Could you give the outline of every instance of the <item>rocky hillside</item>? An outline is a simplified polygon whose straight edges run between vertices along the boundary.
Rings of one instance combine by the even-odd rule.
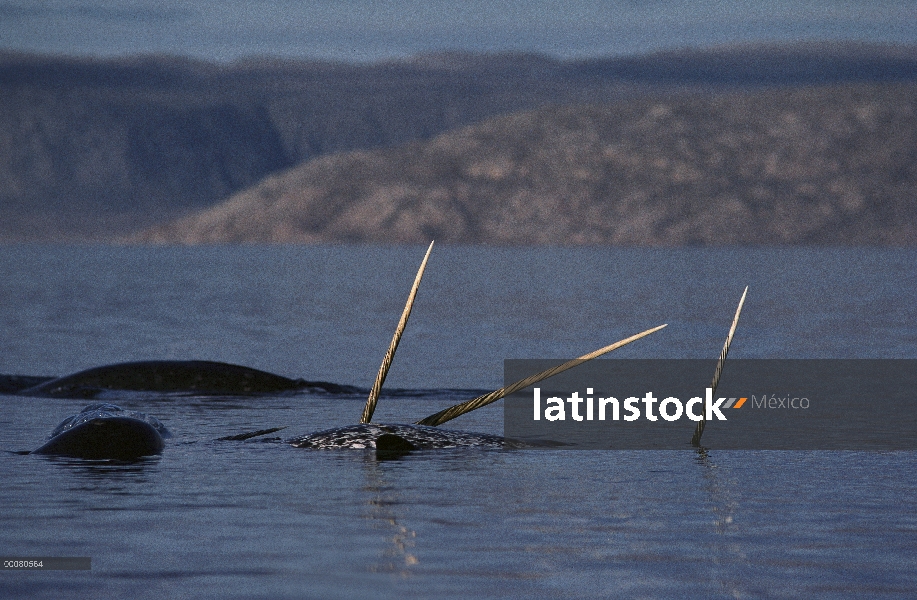
[[[710,95],[678,95],[605,104],[553,106],[505,116],[419,142],[383,150],[351,152],[320,158],[266,179],[214,208],[134,236],[133,241],[163,243],[267,242],[423,242],[433,240],[458,243],[676,245],[701,244],[917,244],[917,85],[837,85]]]
[[[917,82],[917,48],[842,44],[781,47],[737,47],[567,62],[531,55],[494,55],[436,54],[401,62],[359,65],[262,60],[220,65],[166,57],[136,57],[106,60],[0,54],[0,241],[47,239],[103,239],[207,208],[275,173],[314,158],[340,152],[390,147],[435,135],[502,114],[554,104],[607,102],[643,94],[655,95],[676,89],[716,90],[838,82]]]
[[[459,71],[423,66],[365,66],[269,62],[220,65],[156,57],[113,60],[98,60],[13,55],[0,58],[0,239],[102,238],[159,222],[212,205],[272,173],[316,156],[350,149],[380,147],[429,136],[463,124],[555,99],[554,85],[540,88],[517,77],[515,89],[497,73],[470,67]]]

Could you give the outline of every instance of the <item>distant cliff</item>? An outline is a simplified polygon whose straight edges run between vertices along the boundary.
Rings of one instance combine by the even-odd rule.
[[[140,58],[108,61],[22,56],[0,57],[0,239],[99,237],[121,233],[209,206],[252,184],[268,174],[322,154],[352,149],[385,146],[432,135],[459,125],[554,99],[554,88],[527,81],[522,69],[509,82],[500,71],[469,67],[468,71],[409,65],[358,66],[302,63],[243,63],[226,66],[163,58]]]
[[[917,244],[917,84],[844,85],[814,87],[637,99],[598,105],[553,106],[503,117],[396,148],[351,152],[320,158],[268,178],[210,210],[137,234],[132,241],[173,243],[248,242],[423,242],[433,240],[458,243],[675,245],[698,244]]]
[[[268,176],[316,157],[358,149],[386,148],[432,136],[494,116],[553,104],[596,103],[690,89],[710,91],[839,82],[904,82],[917,80],[917,48],[850,45],[743,47],[571,62],[524,54],[473,55],[450,53],[421,56],[409,61],[363,65],[277,61],[252,61],[221,65],[164,57],[141,57],[101,60],[7,54],[0,56],[0,240],[69,239],[104,239],[208,208]]]

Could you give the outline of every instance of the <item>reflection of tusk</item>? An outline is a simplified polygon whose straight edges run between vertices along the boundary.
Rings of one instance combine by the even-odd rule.
[[[740,315],[746,296],[748,289],[747,285],[740,300],[740,301],[722,351],[718,361],[713,379],[710,387],[712,390],[711,395],[715,393],[723,368],[726,357],[738,323]],[[701,437],[703,433],[705,426],[706,411],[703,412],[702,419],[698,422],[691,441],[692,446],[699,446]]]
[[[666,327],[666,324],[650,329],[575,359],[533,375],[508,386],[465,402],[458,404],[420,420],[416,424],[432,426],[437,426],[473,410],[494,402],[523,388],[619,348]]]
[[[433,241],[429,247],[417,273],[406,304],[386,355],[384,357],[375,381],[362,414],[360,423],[369,423],[373,415],[378,397],[392,362],[396,350],[407,323],[429,256],[433,246]]]

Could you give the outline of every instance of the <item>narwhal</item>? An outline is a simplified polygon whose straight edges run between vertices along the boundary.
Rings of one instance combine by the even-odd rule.
[[[115,364],[92,368],[61,377],[0,376],[0,392],[24,396],[85,399],[95,398],[106,391],[125,391],[192,394],[202,396],[260,395],[282,393],[312,393],[351,394],[359,392],[358,388],[329,382],[294,379],[247,367],[223,362],[192,360],[149,360]]]
[[[359,424],[325,430],[291,439],[287,443],[300,448],[374,448],[379,458],[398,457],[417,449],[448,448],[467,446],[500,448],[525,445],[493,435],[438,429],[439,425],[466,413],[494,402],[516,391],[628,344],[662,329],[667,325],[657,326],[492,392],[453,406],[412,424],[375,424],[371,421],[380,392],[407,324],[434,243],[431,243],[419,268],[397,327],[369,395]],[[80,413],[68,418],[53,431],[48,441],[32,453],[91,458],[132,459],[161,452],[169,432],[157,419],[135,411],[126,411],[112,404],[89,405]],[[163,375],[162,364],[168,364],[165,375],[174,375],[164,383],[153,377],[160,390],[196,392],[216,387],[196,377],[201,361],[159,361],[154,363],[128,363],[93,369],[72,376],[73,387],[90,386],[86,389],[106,389],[99,384],[116,380],[122,383],[120,389],[147,390],[144,376],[139,376],[131,383],[131,372],[142,372]],[[237,386],[232,389],[244,389],[246,393],[266,393],[302,389],[304,385],[290,387],[286,382],[297,382],[267,373],[223,363],[203,363],[208,371],[229,367],[230,378],[244,375],[247,387]],[[712,386],[716,387],[745,297],[744,293],[720,358]],[[282,427],[223,437],[221,440],[245,440],[276,432]],[[68,389],[67,377],[30,387],[26,391],[45,386],[53,394],[56,389]],[[703,430],[701,422],[692,443],[698,444]]]
[[[647,330],[558,366],[536,374],[511,385],[454,406],[412,424],[377,424],[371,422],[378,398],[409,318],[433,245],[432,241],[418,270],[404,309],[365,405],[359,424],[325,430],[286,440],[290,445],[300,448],[331,449],[336,448],[358,448],[375,449],[378,458],[398,457],[414,450],[438,448],[452,448],[468,446],[498,448],[526,445],[500,436],[442,429],[437,426],[460,415],[494,402],[518,390],[587,361],[615,350],[666,327],[662,325]],[[253,438],[280,428],[220,438],[224,440],[240,440]]]
[[[374,448],[378,458],[397,458],[417,449],[450,448],[469,446],[489,448],[524,447],[528,444],[494,435],[439,429],[438,426],[468,412],[487,405],[524,388],[624,346],[664,328],[666,324],[649,329],[577,358],[535,374],[502,388],[450,407],[411,424],[373,424],[371,420],[381,389],[410,315],[414,300],[433,244],[431,243],[419,269],[400,320],[363,411],[360,424],[330,429],[291,439],[287,443],[300,448]],[[747,286],[743,293],[717,364],[711,387],[715,393],[748,290]],[[705,424],[701,420],[691,441],[692,445],[699,446]],[[234,437],[240,439],[258,436],[261,431]],[[277,431],[271,428],[263,433]]]
[[[81,412],[66,419],[54,429],[45,443],[30,454],[54,455],[86,459],[103,459],[132,460],[161,453],[164,447],[164,440],[173,436],[157,418],[135,411],[125,410],[113,404],[100,403],[87,406]]]
[[[231,396],[305,392],[309,393],[350,394],[357,392],[359,388],[324,382],[296,380],[242,366],[210,361],[145,361],[117,364],[94,368],[61,378],[6,376],[0,383],[0,393],[12,393],[16,395],[63,398],[93,398],[106,391],[129,391],[192,394],[196,396]],[[171,433],[156,418],[137,411],[129,411],[109,402],[87,405],[78,413],[67,418],[54,429],[45,443],[34,451],[20,453],[62,456],[86,459],[132,460],[161,453]]]

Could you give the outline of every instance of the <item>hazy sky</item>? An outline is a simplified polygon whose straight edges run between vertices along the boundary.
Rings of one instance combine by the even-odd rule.
[[[917,43],[917,0],[759,0],[755,1],[673,0],[527,0],[495,1],[425,0],[0,0],[0,48],[58,53],[107,55],[157,52],[221,60],[260,55],[368,61],[450,49],[481,51],[536,51],[564,58],[636,53],[669,48],[762,41],[845,40]]]

